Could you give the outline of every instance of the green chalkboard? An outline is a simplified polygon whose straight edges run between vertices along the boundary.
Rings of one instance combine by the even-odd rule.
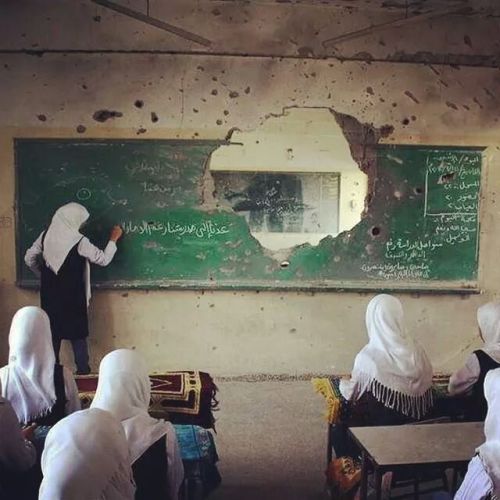
[[[126,232],[111,266],[93,269],[93,283],[98,286],[132,288],[164,287],[215,288],[388,289],[472,291],[477,289],[478,247],[478,216],[482,154],[480,149],[449,147],[380,146],[373,172],[372,192],[365,216],[353,230],[323,239],[317,246],[303,245],[295,248],[284,262],[262,247],[250,233],[248,221],[215,193],[215,184],[207,165],[210,154],[222,143],[213,141],[125,140],[22,140],[15,141],[17,196],[17,264],[19,286],[33,286],[37,281],[23,262],[24,252],[46,226],[57,207],[70,201],[79,201],[89,209],[92,218],[83,231],[97,244],[105,245],[109,228],[115,223],[121,223]]]

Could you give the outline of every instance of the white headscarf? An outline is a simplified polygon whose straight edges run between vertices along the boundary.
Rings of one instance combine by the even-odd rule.
[[[74,413],[57,423],[48,433],[41,461],[42,470],[44,477],[40,487],[39,500],[133,500],[135,492],[128,449],[123,429],[110,413],[97,409],[90,409]]]
[[[478,308],[477,315],[477,320],[485,346],[481,349],[497,362],[500,363],[500,302],[490,302]]]
[[[89,217],[89,213],[82,205],[72,202],[61,207],[55,212],[50,225],[46,233],[44,241],[43,257],[47,265],[54,273],[58,273],[68,254],[75,245],[79,242],[82,237],[80,230],[83,223],[87,221]]]
[[[49,317],[43,310],[34,306],[29,306],[18,310],[12,321],[9,337],[9,364],[0,370],[0,378],[2,389],[2,395],[10,401],[20,422],[25,424],[47,414],[52,408],[56,401],[54,378],[55,357],[53,348]]]
[[[495,369],[488,372],[485,378],[484,387],[484,392],[488,405],[488,410],[485,421],[484,429],[486,441],[477,450],[488,474],[493,482],[494,488],[493,494],[495,498],[500,498],[500,369]]]
[[[129,446],[132,464],[153,444],[168,432],[171,424],[161,420],[155,419],[149,416],[148,411],[151,394],[150,380],[146,366],[142,358],[132,350],[120,349],[110,353],[103,358],[100,364],[98,386],[91,407],[99,408],[108,411],[123,424]]]
[[[404,315],[401,302],[393,296],[382,294],[373,298],[368,305],[366,313],[366,324],[369,340],[368,344],[359,352],[355,359],[352,375],[352,379],[367,387],[376,399],[388,407],[393,408],[402,413],[417,418],[423,416],[432,404],[432,367],[425,352],[407,333],[404,326]]]

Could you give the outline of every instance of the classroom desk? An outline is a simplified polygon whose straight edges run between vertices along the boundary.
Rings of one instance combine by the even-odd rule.
[[[377,500],[381,500],[381,489],[382,475],[386,472],[399,470],[410,467],[415,468],[432,465],[439,465],[445,468],[457,467],[466,465],[474,454],[477,447],[484,442],[484,423],[480,422],[470,423],[450,423],[415,425],[388,426],[370,427],[351,427],[349,431],[362,450],[363,459],[361,489],[361,499],[365,500],[367,496],[367,489],[368,469],[372,466],[375,476],[375,488]]]

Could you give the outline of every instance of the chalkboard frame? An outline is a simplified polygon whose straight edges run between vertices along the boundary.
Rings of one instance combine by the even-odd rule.
[[[445,294],[477,294],[481,292],[478,275],[478,280],[460,283],[434,280],[427,282],[422,281],[418,282],[410,281],[405,284],[397,281],[349,280],[316,280],[312,282],[295,281],[291,280],[284,282],[274,282],[255,280],[248,280],[244,283],[229,280],[211,283],[204,280],[181,280],[171,279],[166,282],[156,282],[146,283],[142,280],[116,281],[110,281],[93,284],[93,288],[99,289],[134,290],[154,290],[158,289],[177,290],[248,290],[279,291],[324,292],[387,292]],[[172,145],[185,145],[188,141],[190,145],[213,143],[219,145],[228,145],[228,141],[206,140],[157,139],[117,139],[87,138],[83,139],[69,138],[23,138],[14,138],[15,190],[15,230],[16,252],[16,285],[22,288],[33,289],[39,288],[39,283],[37,279],[22,279],[21,267],[25,266],[23,256],[19,254],[20,231],[19,210],[19,182],[17,153],[19,144],[30,141],[67,143],[90,142],[160,142]],[[442,150],[452,149],[471,150],[481,153],[484,165],[483,147],[443,146],[417,144],[399,144],[395,145],[381,144],[384,148],[388,146],[411,148],[430,148]],[[480,225],[481,205],[481,197],[479,197],[477,214]],[[477,266],[479,272],[480,267],[478,255]],[[478,240],[480,236],[480,230],[478,230]]]

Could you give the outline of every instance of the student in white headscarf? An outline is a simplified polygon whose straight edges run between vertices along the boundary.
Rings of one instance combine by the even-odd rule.
[[[131,472],[129,453],[123,429],[117,421],[107,412],[97,409],[90,409],[77,412],[66,418],[53,427],[47,436],[45,447],[42,457],[43,480],[40,489],[39,500],[134,500],[135,489]]]
[[[486,441],[476,450],[477,454],[470,461],[466,475],[462,484],[455,496],[455,500],[477,500],[496,499],[500,498],[500,369],[495,369],[488,372],[485,378],[484,387],[484,392],[487,402],[487,413],[484,426],[484,430]]]
[[[146,366],[142,358],[132,350],[118,349],[105,356],[100,364],[98,385],[92,407],[108,411],[123,425],[129,446],[134,476],[137,487],[136,500],[178,500],[180,487],[184,476],[183,466],[175,431],[171,423],[150,417],[148,411],[151,394],[151,385]]]
[[[17,417],[8,400],[0,397],[0,497],[3,500],[13,500],[26,497],[30,494],[24,490],[24,483],[25,473],[35,465],[37,456],[35,448],[31,441],[27,438],[32,438],[33,428],[27,428],[22,432]]]
[[[59,352],[62,339],[71,340],[78,374],[90,374],[88,348],[86,339],[88,336],[88,326],[87,309],[90,299],[90,263],[106,266],[111,262],[117,250],[116,243],[122,235],[122,229],[118,226],[113,227],[106,247],[103,252],[80,233],[81,226],[89,219],[89,213],[82,205],[75,203],[68,203],[56,211],[47,230],[43,231],[26,253],[25,262],[36,275],[41,277],[41,306],[48,314],[51,322],[54,348],[57,360],[59,357]]]
[[[0,369],[0,394],[10,401],[20,423],[24,425],[32,423],[48,426],[53,425],[65,416],[80,409],[80,402],[75,381],[71,372],[56,362],[52,346],[49,318],[43,310],[34,306],[29,306],[18,310],[12,321],[9,337],[9,364]]]
[[[380,423],[373,421],[373,425],[399,423],[390,421],[384,422],[391,414],[407,417],[411,419],[419,419],[425,415],[432,406],[432,367],[423,348],[414,341],[405,329],[403,308],[401,302],[393,296],[382,294],[371,299],[366,312],[366,324],[369,342],[356,356],[350,380],[342,380],[339,387],[343,396],[349,400],[357,400],[365,394],[371,395],[381,408],[389,411],[382,411]]]
[[[473,421],[483,421],[486,415],[487,407],[483,391],[485,377],[489,370],[500,368],[500,302],[490,302],[480,307],[477,312],[477,320],[479,328],[479,334],[484,343],[484,347],[471,353],[467,359],[465,365],[454,373],[450,378],[448,389],[451,395],[471,393],[471,400],[466,409],[466,419]]]

